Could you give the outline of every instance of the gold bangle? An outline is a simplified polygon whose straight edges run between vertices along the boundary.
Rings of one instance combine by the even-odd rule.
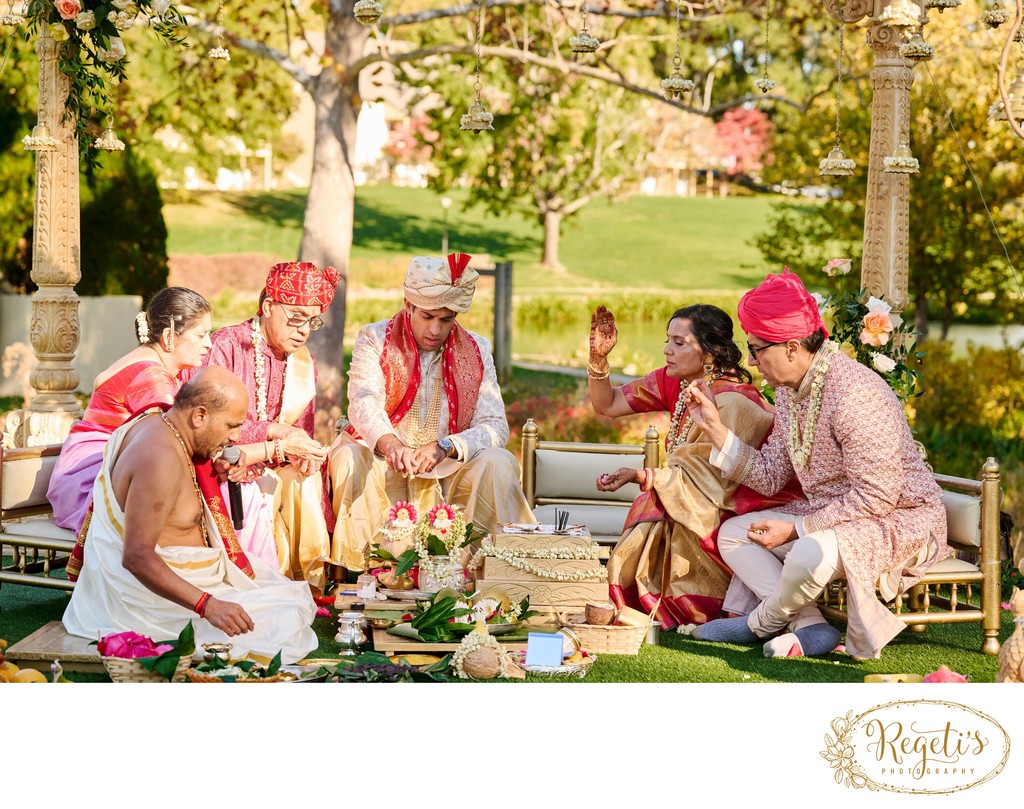
[[[595,369],[592,363],[588,363],[587,372],[589,378],[598,381],[606,379],[610,376],[610,365],[608,366],[602,371]]]

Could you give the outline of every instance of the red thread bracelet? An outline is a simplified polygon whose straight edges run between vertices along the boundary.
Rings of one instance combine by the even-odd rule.
[[[193,610],[196,613],[202,618],[205,617],[205,613],[208,603],[211,598],[210,594],[204,591],[197,601]]]

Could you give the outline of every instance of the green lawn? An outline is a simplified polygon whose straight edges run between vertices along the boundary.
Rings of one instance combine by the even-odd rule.
[[[866,675],[886,673],[930,673],[943,664],[979,683],[992,683],[996,676],[998,659],[979,653],[981,633],[977,624],[931,626],[923,635],[904,630],[883,652],[880,660],[856,663],[847,654],[833,653],[819,658],[765,659],[759,646],[704,643],[672,633],[662,633],[660,646],[643,646],[638,656],[600,655],[585,682],[606,683],[861,683]],[[13,644],[50,620],[61,620],[68,598],[60,592],[7,584],[0,588],[0,635]],[[337,625],[333,610],[331,618],[317,618],[313,626],[321,645],[309,656],[318,658],[337,657],[337,647],[333,640]],[[71,674],[69,679],[88,682],[107,681],[106,675]],[[1013,626],[1010,613],[1003,611],[1002,642],[1009,636]],[[531,675],[530,680],[545,680],[541,675]]]
[[[554,273],[538,268],[543,232],[536,219],[514,214],[499,219],[478,209],[462,210],[465,193],[453,190],[449,221],[449,249],[513,261],[515,292],[579,293],[580,287],[627,290],[707,290],[742,291],[759,282],[769,269],[749,241],[763,227],[774,197],[681,198],[637,197],[618,203],[595,201],[564,226],[560,254],[567,271]],[[296,255],[300,241],[305,197],[303,190],[262,194],[199,194],[190,202],[165,205],[170,254],[274,253],[286,257]],[[430,191],[381,185],[358,189],[352,258],[352,281],[367,286],[391,286],[395,269],[403,270],[412,255],[440,252],[443,218],[438,195]]]

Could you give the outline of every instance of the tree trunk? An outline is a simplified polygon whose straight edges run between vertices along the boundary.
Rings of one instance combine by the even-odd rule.
[[[544,239],[541,265],[551,270],[561,271],[565,269],[559,260],[560,225],[562,214],[559,210],[546,209],[543,213]]]
[[[311,176],[299,255],[300,260],[311,261],[319,267],[332,265],[342,273],[334,301],[323,317],[324,327],[310,336],[308,344],[317,361],[319,374],[316,408],[329,410],[339,406],[343,397],[344,369],[343,345],[348,267],[352,241],[355,195],[354,169],[356,126],[359,109],[358,74],[351,76],[346,68],[362,57],[369,30],[352,17],[353,0],[332,0],[325,42],[325,67],[313,81],[311,92],[315,107],[315,127]]]
[[[919,295],[915,302],[915,311],[914,316],[915,330],[920,333],[923,337],[927,337],[928,333],[928,301],[926,295]]]

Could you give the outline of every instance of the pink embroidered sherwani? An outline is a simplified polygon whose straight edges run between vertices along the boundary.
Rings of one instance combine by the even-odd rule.
[[[273,534],[280,571],[294,580],[306,579],[315,589],[322,589],[324,582],[323,564],[329,547],[329,536],[321,505],[322,480],[320,475],[301,476],[289,463],[281,466],[267,465],[257,484],[264,493],[273,518]],[[245,385],[249,393],[249,409],[241,430],[241,444],[266,441],[269,424],[281,422],[285,407],[286,379],[290,366],[297,358],[275,350],[264,341],[260,341],[266,388],[266,420],[259,420],[257,414],[257,382],[251,322],[219,328],[212,336],[213,347],[204,360],[204,365],[217,365],[230,369]],[[302,396],[305,405],[289,423],[303,430],[312,437],[314,422],[316,363],[303,347],[305,360],[312,364],[311,381],[307,380],[308,400]],[[243,485],[243,491],[250,493],[258,487]],[[246,521],[250,517],[246,507]]]
[[[797,476],[806,497],[775,509],[799,517],[796,528],[801,536],[828,529],[835,530],[841,562],[848,582],[849,608],[846,647],[852,655],[873,658],[905,625],[876,598],[876,586],[887,600],[916,583],[931,564],[947,556],[946,517],[938,485],[918,453],[899,400],[878,373],[836,351],[826,373],[820,413],[807,466]],[[759,451],[730,438],[722,452],[735,457],[735,464],[712,460],[726,475],[768,496],[778,492],[794,473],[789,451],[790,405],[797,391],[781,386],[776,391],[775,427]],[[810,395],[804,395],[795,402],[802,437],[805,425]]]
[[[483,530],[493,531],[497,522],[536,523],[522,492],[518,460],[504,448],[509,438],[509,428],[488,340],[470,332],[483,362],[483,373],[472,418],[467,429],[453,434],[449,428],[448,396],[441,385],[441,416],[434,439],[450,436],[455,447],[455,458],[442,460],[433,473],[408,479],[393,472],[373,450],[382,436],[392,433],[409,446],[416,425],[428,423],[426,396],[394,425],[386,410],[387,384],[382,366],[387,320],[364,326],[358,334],[349,371],[349,419],[359,439],[344,431],[332,445],[328,463],[336,520],[330,562],[351,569],[362,569],[366,547],[382,538],[379,533],[391,504],[399,500],[410,501],[421,511],[443,500],[465,508],[467,519]],[[419,351],[420,389],[429,392],[442,372],[441,351]]]

